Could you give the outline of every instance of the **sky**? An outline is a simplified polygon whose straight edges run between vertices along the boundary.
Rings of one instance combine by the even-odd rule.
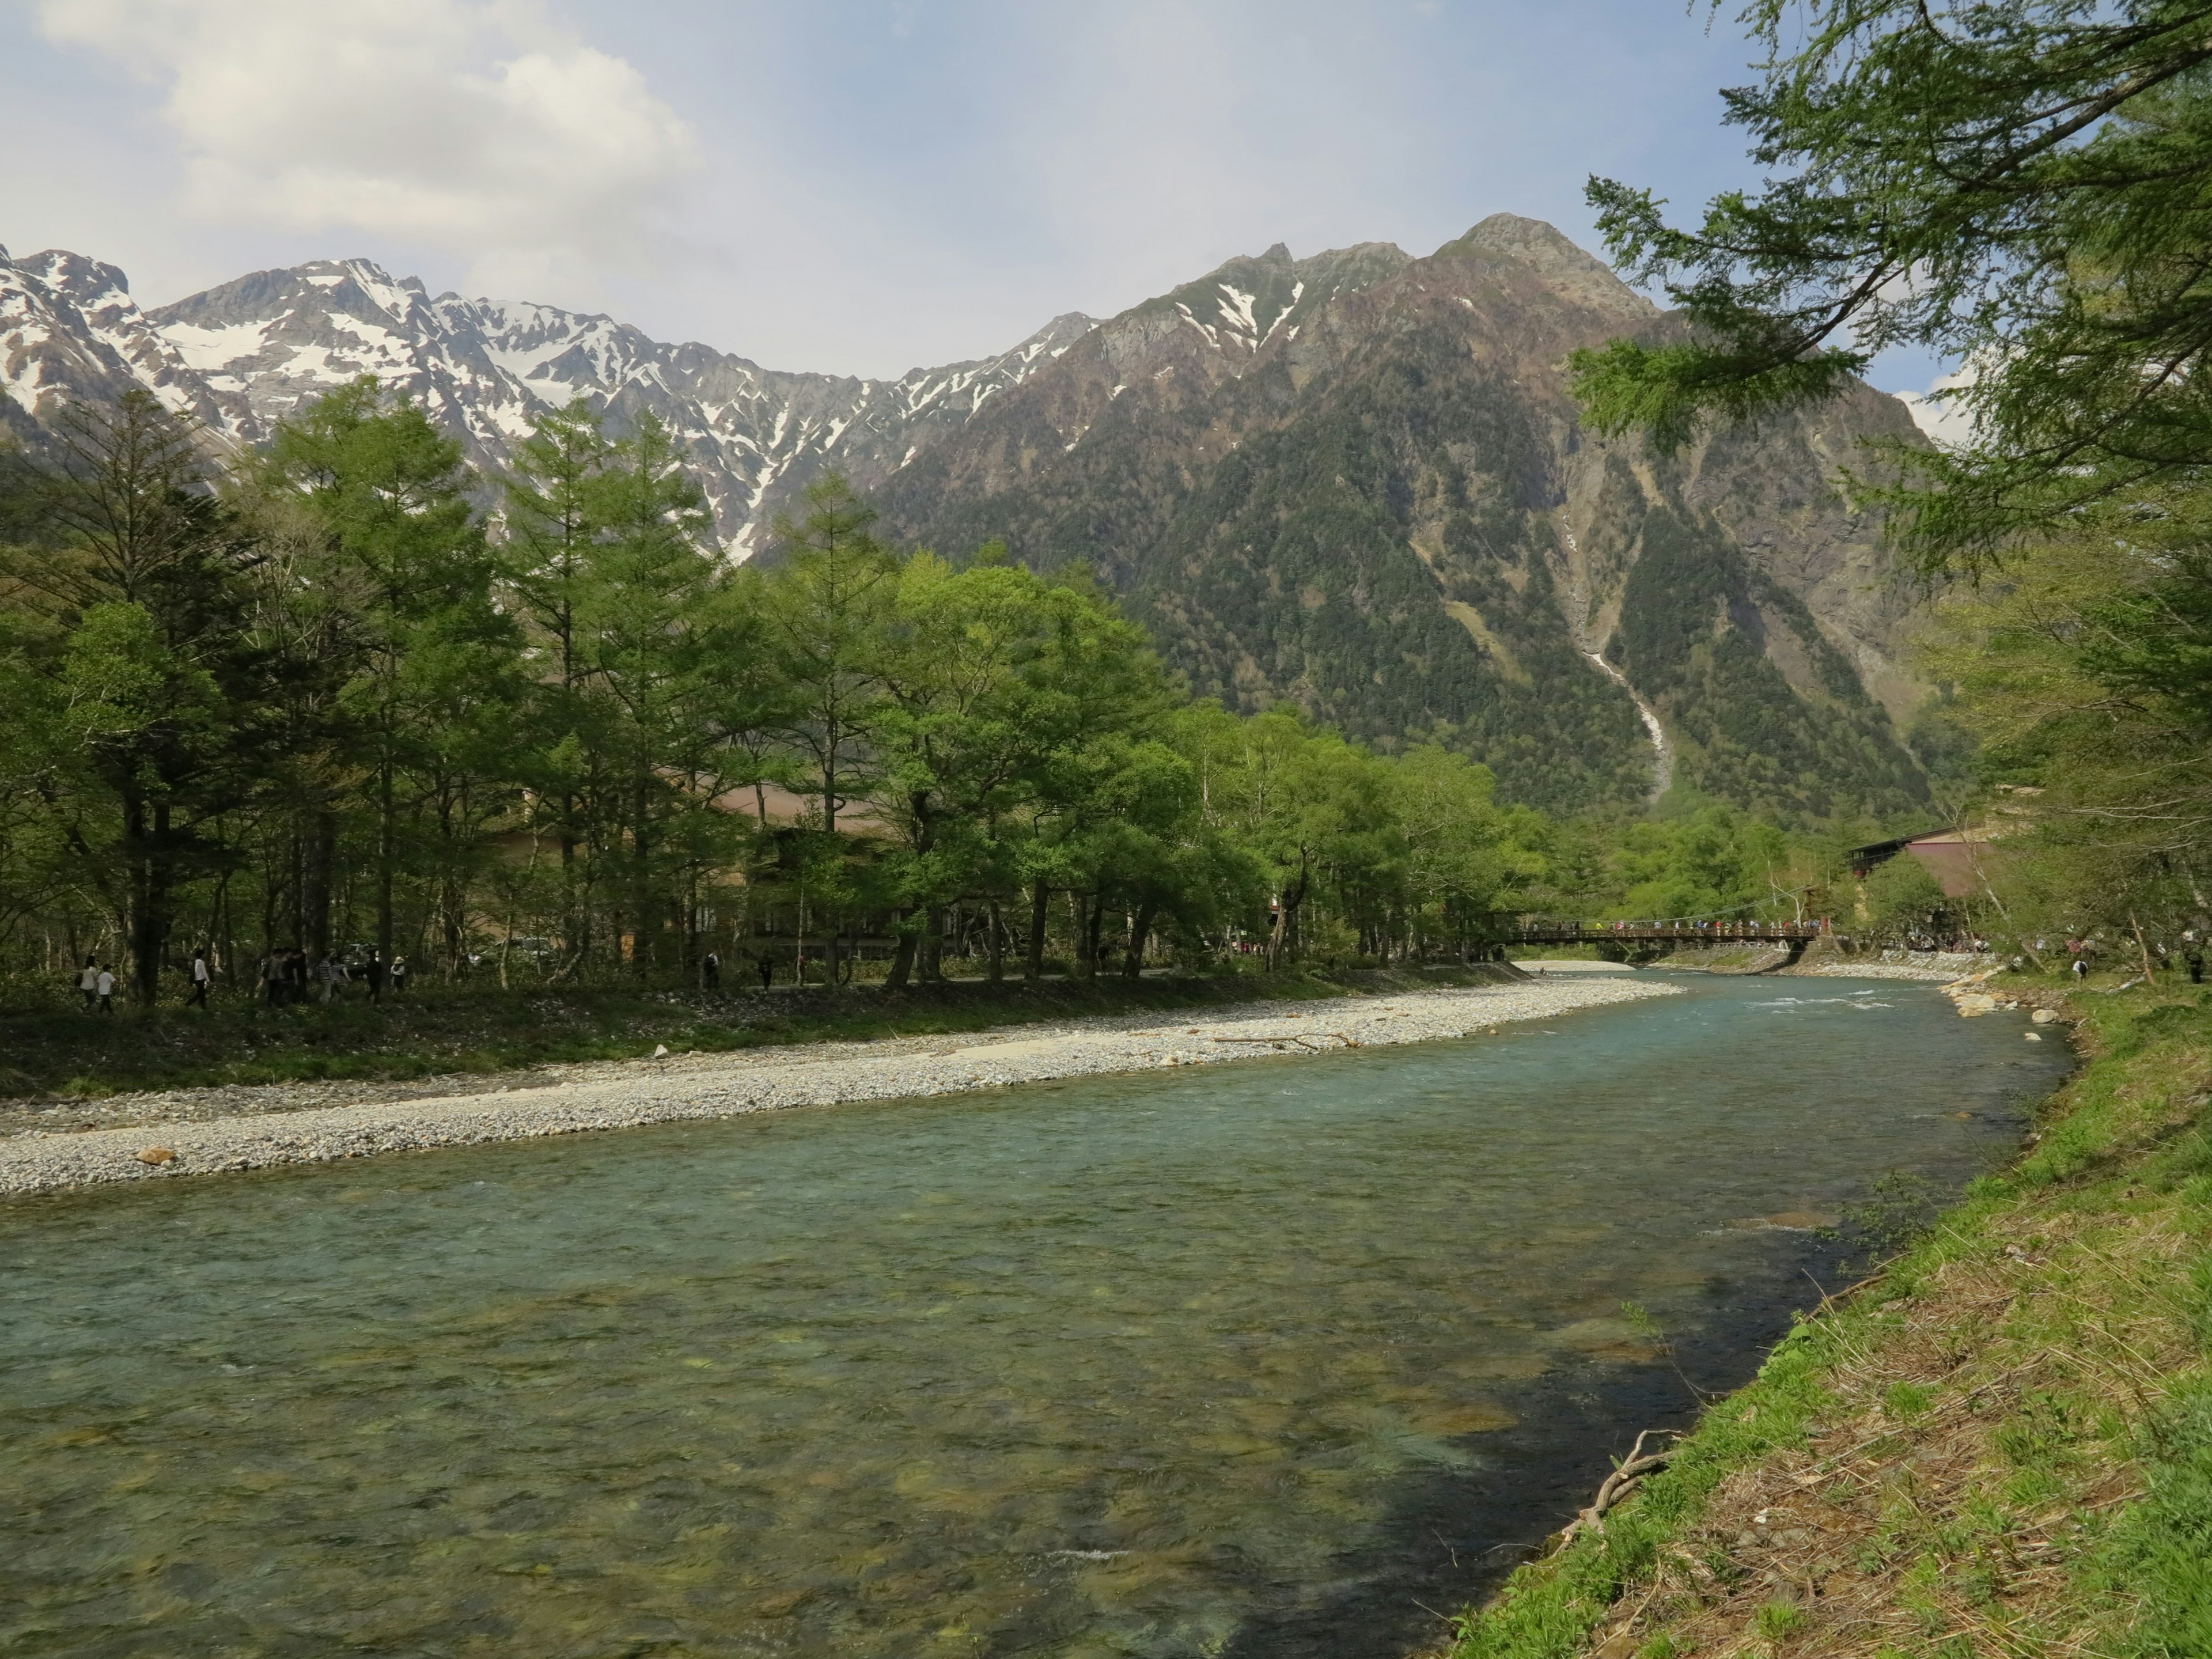
[[[1662,0],[0,0],[0,91],[12,164],[0,172],[0,242],[19,255],[58,246],[120,265],[142,306],[160,305],[255,270],[357,255],[441,290],[608,313],[663,340],[696,339],[775,368],[878,375],[1002,351],[1061,312],[1106,316],[1279,240],[1297,254],[1376,240],[1425,254],[1498,210],[1544,219],[1595,250],[1583,185],[1593,173],[1653,187],[1686,214],[1717,189],[1756,182],[1738,132],[1720,125],[1717,88],[1753,79],[1732,14]],[[1869,376],[1887,390],[1925,386],[1942,366],[1899,356]]]

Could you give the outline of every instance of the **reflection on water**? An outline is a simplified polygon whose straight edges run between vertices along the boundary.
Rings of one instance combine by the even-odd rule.
[[[1540,1534],[1636,1427],[1684,1418],[1687,1389],[1620,1315],[1632,1298],[1668,1328],[1690,1382],[1733,1383],[1826,1267],[1814,1234],[1731,1224],[1832,1210],[1887,1167],[1962,1178],[2000,1155],[2065,1054],[2022,1044],[2015,1019],[1964,1020],[1920,987],[1779,998],[1774,982],[1713,981],[1673,997],[1461,1042],[1027,1087],[977,1098],[854,1106],[18,1202],[0,1213],[0,1647],[12,1656],[638,1655],[1267,1655],[1407,1651],[1511,1558],[1497,1547]]]

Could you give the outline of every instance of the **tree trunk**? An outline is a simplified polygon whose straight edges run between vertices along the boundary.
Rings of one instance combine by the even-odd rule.
[[[1130,980],[1140,978],[1146,945],[1156,915],[1157,906],[1148,902],[1140,907],[1133,920],[1123,971],[1124,977]]]
[[[921,945],[920,961],[922,980],[927,983],[941,983],[945,911],[944,907],[932,905],[925,908],[925,930]]]
[[[377,951],[386,963],[392,957],[394,927],[394,894],[396,857],[396,818],[393,769],[388,758],[380,768],[379,808],[380,816],[377,880]]]
[[[915,962],[917,941],[912,932],[902,927],[899,932],[894,955],[884,981],[886,988],[903,988],[908,985]]]
[[[988,904],[988,930],[987,937],[988,961],[988,981],[994,984],[1002,983],[1005,977],[1005,931],[999,902],[994,899]]]
[[[1101,936],[1105,909],[1105,901],[1103,893],[1094,896],[1089,907],[1088,919],[1082,930],[1079,965],[1081,976],[1087,981],[1096,979],[1101,951]]]
[[[632,975],[641,979],[647,976],[657,956],[659,916],[650,892],[650,834],[647,821],[649,781],[641,773],[633,781],[632,889],[630,906],[633,932]]]
[[[302,918],[307,949],[313,960],[319,962],[330,954],[331,940],[332,888],[337,860],[337,823],[336,814],[326,808],[313,813],[303,872]]]
[[[1041,981],[1043,972],[1049,888],[1041,878],[1034,885],[1024,970],[1025,981],[1034,983]]]
[[[1309,879],[1308,872],[1302,867],[1297,878],[1284,890],[1279,899],[1277,913],[1268,946],[1268,966],[1271,972],[1280,969],[1294,941],[1295,917],[1305,895]]]
[[[129,862],[128,940],[131,954],[131,981],[138,1004],[152,1008],[157,1000],[161,937],[165,930],[159,897],[158,853],[154,844],[159,831],[150,823],[144,799],[133,789],[124,793],[124,818]]]

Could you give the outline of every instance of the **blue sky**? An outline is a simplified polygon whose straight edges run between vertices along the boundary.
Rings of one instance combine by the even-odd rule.
[[[1732,15],[1632,0],[1380,0],[1372,4],[1247,0],[1021,4],[1007,0],[0,0],[0,107],[8,108],[14,164],[0,173],[0,240],[19,254],[60,245],[121,264],[143,304],[161,303],[253,269],[359,254],[440,289],[610,312],[661,338],[696,338],[771,366],[877,375],[1001,349],[1060,311],[1107,314],[1279,240],[1298,253],[1373,240],[1425,253],[1495,210],[1545,218],[1594,248],[1582,185],[1592,171],[1652,185],[1685,209],[1726,185],[1753,182],[1738,135],[1718,125],[1717,88],[1751,79]],[[1899,359],[1874,376],[1888,389],[1925,385],[1933,366]]]

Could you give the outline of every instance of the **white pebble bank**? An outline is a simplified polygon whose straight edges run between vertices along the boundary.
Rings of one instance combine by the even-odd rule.
[[[0,1194],[27,1194],[95,1183],[160,1178],[741,1114],[787,1107],[949,1094],[1049,1079],[1467,1036],[1508,1023],[1547,1018],[1594,1006],[1677,994],[1679,988],[1651,980],[1563,976],[1559,979],[1286,1005],[1257,1004],[1172,1016],[1120,1017],[946,1036],[624,1062],[544,1086],[346,1104],[74,1133],[21,1134],[0,1140]],[[158,1147],[174,1156],[155,1164],[141,1156]]]

